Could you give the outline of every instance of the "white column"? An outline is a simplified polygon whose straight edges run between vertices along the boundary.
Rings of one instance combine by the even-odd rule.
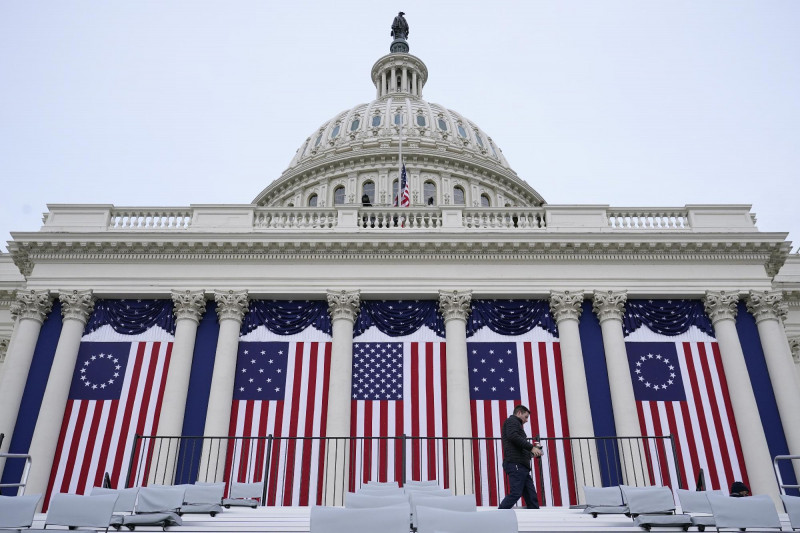
[[[601,326],[616,432],[618,437],[641,437],[642,433],[639,423],[633,386],[631,379],[622,326],[624,307],[627,297],[625,291],[595,291],[593,297],[593,310],[597,315]],[[619,444],[624,480],[626,484],[635,485],[647,484],[646,472],[641,462],[642,453],[635,440],[620,440]]]
[[[731,403],[739,433],[740,442],[750,484],[751,491],[756,494],[769,494],[778,505],[780,505],[779,493],[770,454],[746,364],[736,328],[735,320],[739,298],[738,294],[721,291],[707,291],[704,303],[706,311],[712,322],[721,357],[730,396]]]
[[[380,89],[379,96],[382,96],[386,95],[387,91],[386,75],[386,71],[382,71],[381,74],[381,84]]]
[[[594,438],[594,433],[591,409],[579,329],[579,318],[582,311],[583,293],[550,291],[550,309],[558,327],[562,371],[564,378],[564,387],[570,437],[583,437]],[[574,441],[572,445],[573,461],[580,461],[580,464],[567,465],[568,469],[572,466],[576,476],[576,485],[579,491],[579,501],[585,501],[582,489],[583,485],[594,486],[602,486],[595,441],[589,440],[585,442]]]
[[[77,291],[62,291],[59,295],[63,320],[63,324],[33,435],[29,453],[33,457],[26,493],[42,493],[46,491],[55,454],[62,422],[64,415],[81,340],[86,323],[94,308],[94,299],[91,290]]]
[[[164,392],[159,423],[156,433],[159,437],[180,437],[182,433],[185,410],[198,325],[206,307],[204,290],[188,290],[182,291],[172,290],[172,297],[176,322],[175,334]],[[173,484],[176,461],[180,443],[179,439],[170,439],[155,443],[151,467],[150,483],[163,484]]]
[[[404,91],[408,91],[408,82],[407,69],[408,68],[404,67],[402,68],[401,89]]]
[[[390,82],[389,86],[390,88],[390,92],[396,92],[397,90],[397,82],[396,78],[395,69],[393,66],[390,71]]]
[[[327,297],[332,324],[332,336],[330,378],[330,387],[328,393],[327,420],[326,432],[328,437],[333,437],[326,446],[326,486],[325,505],[342,505],[344,494],[348,489],[349,456],[347,442],[340,437],[350,437],[352,374],[353,327],[360,308],[360,291],[329,291]]]
[[[0,431],[5,437],[0,448],[0,453],[6,453],[12,438],[22,397],[27,380],[33,355],[43,322],[52,308],[52,303],[48,291],[44,290],[17,291],[16,300],[11,307],[12,317],[15,321],[15,327],[3,367],[2,381],[0,381]],[[0,460],[0,476],[5,462]]]
[[[411,82],[412,90],[412,94],[415,96],[419,96],[418,90],[417,79],[417,73],[415,69],[413,72],[412,70],[412,84]]]
[[[218,318],[220,325],[204,432],[205,437],[224,437],[228,436],[236,368],[236,363],[240,329],[243,318],[248,308],[248,294],[246,290],[236,291],[230,290],[226,292],[215,292]],[[205,442],[201,462],[200,477],[209,471],[209,478],[200,481],[223,481],[227,442],[223,439]],[[209,468],[209,460],[217,462]]]
[[[783,300],[781,291],[751,291],[747,300],[747,309],[755,318],[757,327],[785,436],[790,454],[796,455],[800,454],[800,382],[798,382],[790,346],[782,323],[788,313],[788,306]],[[800,480],[800,464],[794,460],[795,471]]]
[[[471,440],[472,435],[469,387],[469,369],[467,355],[466,330],[466,321],[471,311],[471,291],[443,291],[439,290],[439,308],[444,320],[446,335],[446,361],[447,411],[450,475],[450,486],[456,494],[474,494],[473,464]]]

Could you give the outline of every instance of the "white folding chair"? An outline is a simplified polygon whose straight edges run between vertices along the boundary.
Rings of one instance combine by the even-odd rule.
[[[648,531],[653,527],[678,527],[688,529],[692,522],[690,516],[683,514],[675,514],[676,507],[671,489],[663,486],[639,487],[626,486],[622,485],[621,489],[630,514],[634,519],[634,524]]]
[[[421,506],[416,507],[417,533],[518,533],[518,525],[515,510],[496,510],[471,513]]]
[[[692,525],[697,527],[700,532],[704,531],[706,527],[715,527],[715,522],[710,505],[707,498],[707,494],[715,494],[725,496],[723,492],[718,490],[710,491],[697,491],[682,489],[676,489],[682,513],[688,513],[692,521]]]
[[[722,528],[740,529],[738,530],[772,528],[781,529],[781,525],[774,502],[768,495],[757,495],[746,497],[734,497],[709,494],[707,496],[716,523],[714,527],[718,530]]]
[[[365,494],[361,492],[355,493],[349,492],[345,494],[344,508],[373,508],[384,507],[403,504],[409,505],[409,497],[403,493],[384,495],[379,495]]]
[[[592,515],[595,519],[599,514],[628,514],[628,509],[623,500],[623,496],[619,486],[609,487],[592,487],[584,486],[583,489],[587,507],[582,512]]]
[[[0,495],[0,528],[29,528],[32,524],[37,506],[42,497],[41,493],[32,495],[12,496],[4,496]]]
[[[249,507],[254,508],[258,506],[259,502],[263,496],[264,482],[248,483],[232,482],[230,488],[229,497],[222,500],[222,505],[228,509],[232,506]]]
[[[436,508],[462,512],[476,512],[477,509],[475,496],[470,494],[464,495],[445,497],[437,495],[430,495],[423,492],[410,493],[411,513],[411,522],[413,527],[417,527],[416,514],[416,507],[420,506]]]
[[[790,525],[792,530],[800,528],[800,497],[787,495],[782,495],[781,498],[784,504],[785,509],[790,521]]]
[[[178,511],[178,515],[187,514],[209,514],[212,518],[222,511],[221,503],[224,495],[225,485],[224,481],[219,483],[196,485],[190,485],[186,487],[183,504]]]
[[[49,525],[66,526],[71,529],[82,528],[81,527],[108,530],[118,497],[116,494],[84,495],[59,493],[52,495],[45,520],[45,530]]]
[[[408,504],[404,506],[386,507],[367,509],[351,509],[336,507],[326,507],[320,506],[312,507],[310,513],[310,533],[352,533],[358,531],[388,533],[409,533],[409,521]]]

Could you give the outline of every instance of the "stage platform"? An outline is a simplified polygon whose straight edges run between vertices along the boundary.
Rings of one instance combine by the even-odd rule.
[[[310,531],[309,519],[310,507],[260,507],[256,509],[246,509],[242,508],[226,510],[213,518],[208,515],[183,515],[183,525],[168,528],[167,532],[178,533],[205,532],[237,532],[302,533]],[[549,507],[538,510],[516,510],[520,532],[640,532],[644,530],[634,526],[632,520],[622,515],[607,515],[594,518],[575,509]],[[36,516],[33,528],[43,528],[45,515],[41,514]],[[783,513],[780,516],[784,531],[791,531],[787,515]],[[162,530],[157,527],[140,527],[135,530],[143,532]],[[682,531],[677,528],[654,528],[654,531]],[[491,508],[480,508],[479,512]],[[689,531],[698,531],[695,527]],[[129,531],[123,527],[122,532]]]

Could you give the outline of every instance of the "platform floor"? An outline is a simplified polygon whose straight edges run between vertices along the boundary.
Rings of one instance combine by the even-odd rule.
[[[260,507],[256,509],[232,508],[212,518],[208,515],[184,515],[182,526],[171,527],[166,530],[170,533],[215,532],[238,532],[301,533],[309,532],[309,521],[310,509],[306,507]],[[575,509],[556,508],[551,507],[538,510],[516,510],[520,532],[642,532],[641,528],[635,527],[632,520],[622,515],[607,515],[594,518]],[[45,514],[36,515],[33,528],[43,528]],[[791,531],[787,515],[779,514],[784,531]],[[137,527],[136,532],[161,531],[158,527]],[[657,528],[652,531],[682,531],[676,528]],[[51,527],[54,532],[67,530],[63,528]],[[122,532],[127,533],[127,529],[123,528]],[[698,531],[695,527],[689,531]]]

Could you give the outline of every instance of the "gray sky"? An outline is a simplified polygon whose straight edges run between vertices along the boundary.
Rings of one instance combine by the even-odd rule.
[[[398,10],[406,11],[411,51],[430,69],[424,99],[452,108],[474,121],[502,148],[513,169],[552,204],[588,203],[649,207],[705,203],[752,203],[761,230],[786,232],[800,244],[800,2],[764,0],[472,1],[334,1],[295,2],[208,0],[69,1],[3,0],[0,7],[0,236],[3,251],[10,231],[37,231],[47,203],[110,203],[120,206],[185,206],[191,203],[248,203],[285,169],[297,149],[314,130],[338,112],[375,98],[369,72],[375,60],[388,52],[390,23]]]

